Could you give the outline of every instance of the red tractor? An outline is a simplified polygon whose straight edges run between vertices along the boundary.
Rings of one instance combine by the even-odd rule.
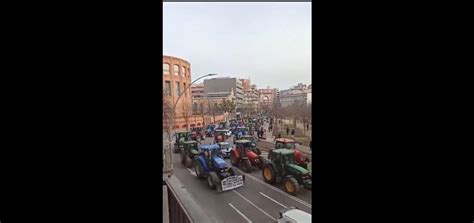
[[[277,138],[276,140],[275,149],[287,149],[294,150],[295,152],[294,159],[295,157],[295,163],[302,167],[307,168],[307,164],[310,162],[307,156],[303,154],[300,150],[296,149],[296,146],[297,142],[291,139],[281,138]],[[299,143],[300,145],[302,144],[300,143]]]
[[[215,130],[214,133],[214,143],[225,142],[228,137],[226,134],[227,131],[225,130]]]
[[[252,141],[248,140],[237,140],[236,143],[235,147],[231,150],[231,154],[230,156],[232,165],[235,166],[239,167],[246,172],[251,172],[251,166],[256,167],[260,169],[262,168],[264,163],[264,159],[263,156],[260,156],[255,153],[252,149]]]
[[[200,140],[204,140],[205,139],[205,135],[204,135],[202,127],[195,127],[191,129],[191,139],[196,141]]]

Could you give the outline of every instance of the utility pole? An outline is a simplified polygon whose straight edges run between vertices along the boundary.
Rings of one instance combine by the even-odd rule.
[[[171,129],[175,129],[176,108],[176,107],[181,97],[192,85],[192,84],[201,79],[206,77],[211,76],[218,75],[216,74],[208,74],[200,77],[195,80],[184,89],[181,93],[179,92],[178,91],[179,94],[177,99],[173,106],[172,113],[171,125]],[[171,176],[173,174],[172,169],[173,171],[172,152],[172,137],[170,133],[168,136],[169,140],[168,145],[169,146],[168,151],[169,155],[165,157],[165,161],[167,161],[170,165],[170,172],[169,176]]]

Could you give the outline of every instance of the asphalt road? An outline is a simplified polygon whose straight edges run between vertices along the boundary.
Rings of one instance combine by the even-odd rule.
[[[219,193],[215,190],[211,190],[208,185],[206,180],[198,180],[193,169],[189,169],[180,163],[179,154],[173,154],[174,162],[174,174],[183,184],[201,206],[208,216],[216,222],[227,222],[231,223],[236,222],[275,222],[279,215],[279,211],[287,207],[294,206],[306,212],[311,213],[311,191],[301,188],[297,196],[290,195],[283,191],[281,186],[277,185],[271,185],[264,182],[260,170],[256,168],[250,173],[245,173],[241,170],[240,173],[246,175],[244,186],[236,189]],[[201,143],[210,144],[213,140],[209,137]],[[227,140],[232,145],[232,137]],[[230,166],[230,160],[225,160],[227,161]],[[264,156],[268,155],[262,151]]]

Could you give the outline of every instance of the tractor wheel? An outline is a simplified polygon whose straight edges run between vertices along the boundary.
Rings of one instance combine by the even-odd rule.
[[[204,177],[204,171],[202,165],[201,166],[200,162],[196,161],[195,164],[195,169],[196,175],[198,179],[203,179]]]
[[[283,181],[283,186],[285,191],[290,194],[294,196],[297,194],[300,188],[300,186],[296,179],[294,177],[290,176],[291,177],[286,177]]]
[[[192,166],[192,159],[188,156],[186,156],[185,163],[185,165],[187,168],[191,168]]]
[[[232,166],[233,165],[234,166],[238,166],[238,162],[239,164],[237,157],[235,157],[235,156],[231,151],[230,157]]]
[[[216,182],[216,190],[219,194],[220,193],[223,191],[222,186],[223,185],[219,182]]]
[[[275,184],[276,180],[276,173],[271,164],[265,164],[262,169],[262,173],[264,181],[267,183],[271,184]]]
[[[248,173],[251,172],[251,164],[249,160],[247,159],[245,159],[241,161],[241,166],[243,171],[244,169],[244,172]]]
[[[208,184],[211,189],[215,189],[218,182],[218,177],[216,173],[214,172],[210,172],[207,178]]]

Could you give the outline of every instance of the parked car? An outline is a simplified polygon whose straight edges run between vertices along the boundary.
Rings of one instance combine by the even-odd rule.
[[[295,207],[289,207],[279,212],[280,215],[276,222],[280,223],[285,223],[289,222],[296,223],[308,223],[312,222],[311,219],[311,214],[308,213],[298,209]]]

